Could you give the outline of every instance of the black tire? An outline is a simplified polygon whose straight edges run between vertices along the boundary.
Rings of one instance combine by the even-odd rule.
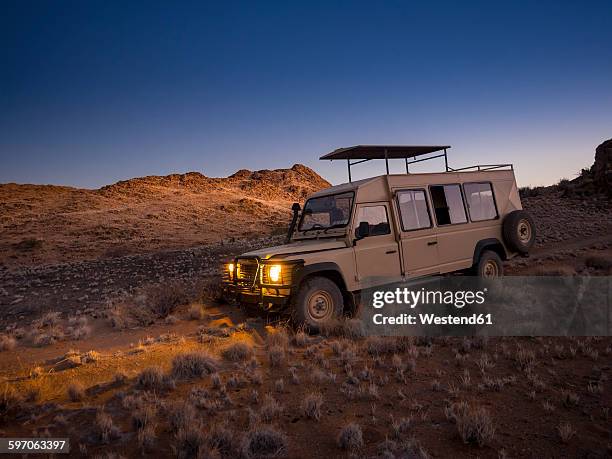
[[[333,281],[324,277],[310,277],[303,282],[293,300],[291,305],[293,320],[297,326],[304,326],[309,330],[315,332],[320,331],[323,326],[342,316],[343,312],[343,299],[341,291]]]
[[[482,253],[475,268],[475,273],[478,277],[487,278],[494,278],[503,276],[503,264],[502,260],[499,255],[495,252],[490,250],[486,250],[482,252]]]
[[[503,222],[503,234],[505,244],[513,251],[523,254],[527,254],[529,250],[534,244],[536,236],[536,230],[534,222],[529,213],[523,210],[515,210],[507,215]]]

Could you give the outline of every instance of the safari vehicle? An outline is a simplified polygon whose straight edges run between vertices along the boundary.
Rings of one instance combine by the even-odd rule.
[[[303,210],[295,202],[286,244],[243,253],[225,265],[223,273],[224,289],[242,303],[253,303],[269,311],[289,307],[295,321],[315,330],[334,318],[356,310],[361,290],[417,277],[460,272],[486,277],[503,276],[503,261],[520,254],[526,256],[535,239],[535,229],[532,217],[522,209],[512,164],[483,165],[454,169],[448,166],[447,146],[356,146],[335,150],[319,159],[347,161],[350,182],[316,192],[306,200]],[[351,166],[374,159],[385,159],[387,174],[357,181],[351,181]],[[436,158],[444,158],[445,171],[437,173],[409,173],[410,164]],[[389,162],[392,158],[405,161],[406,174],[389,174]]]

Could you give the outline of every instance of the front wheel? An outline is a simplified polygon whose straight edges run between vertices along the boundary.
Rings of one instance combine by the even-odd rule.
[[[294,322],[299,326],[306,326],[309,330],[319,332],[324,325],[341,316],[343,312],[343,299],[341,291],[335,283],[329,279],[324,277],[311,277],[303,282],[294,298],[292,305],[292,311]]]
[[[495,278],[503,276],[503,264],[501,259],[497,253],[493,251],[487,250],[481,254],[480,258],[476,267],[476,275],[483,278]]]

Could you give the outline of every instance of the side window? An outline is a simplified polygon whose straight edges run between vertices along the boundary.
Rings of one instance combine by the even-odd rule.
[[[400,212],[402,229],[405,231],[427,228],[431,227],[431,222],[424,190],[404,190],[397,192],[398,207]]]
[[[464,183],[464,189],[469,213],[472,221],[480,221],[494,219],[498,217],[495,203],[492,188],[490,183]]]
[[[466,223],[467,219],[460,186],[456,183],[451,185],[441,185],[431,186],[430,190],[432,202],[438,226],[461,223]]]
[[[370,236],[390,234],[390,227],[387,215],[386,207],[382,205],[375,205],[373,206],[367,206],[359,207],[357,214],[356,227],[358,227],[361,222],[368,222],[370,229]]]

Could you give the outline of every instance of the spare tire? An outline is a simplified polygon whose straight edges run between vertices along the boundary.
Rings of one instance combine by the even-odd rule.
[[[508,214],[503,221],[503,235],[505,243],[511,250],[523,254],[527,254],[529,250],[533,245],[535,241],[536,235],[535,225],[533,220],[529,213],[523,210],[515,210]]]

